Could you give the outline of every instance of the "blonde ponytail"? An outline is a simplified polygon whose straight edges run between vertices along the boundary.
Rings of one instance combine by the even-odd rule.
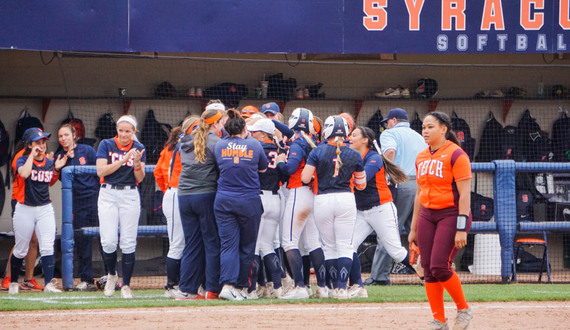
[[[304,131],[300,131],[301,136],[306,140],[311,148],[315,148],[316,146],[313,139],[305,132]]]
[[[343,142],[337,135],[335,138],[336,146],[337,144],[336,151],[336,155],[337,155],[335,163],[335,168],[334,172],[333,177],[337,177],[339,174],[340,169],[343,164],[340,156],[341,152],[340,146],[341,146]]]

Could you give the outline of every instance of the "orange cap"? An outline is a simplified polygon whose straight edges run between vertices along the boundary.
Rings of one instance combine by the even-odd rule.
[[[249,105],[242,108],[241,113],[242,117],[245,118],[249,118],[254,114],[259,113],[259,110],[255,107],[251,105]]]

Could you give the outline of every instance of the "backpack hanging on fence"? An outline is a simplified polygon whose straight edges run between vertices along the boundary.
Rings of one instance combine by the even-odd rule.
[[[272,75],[267,78],[268,82],[268,98],[273,99],[287,101],[291,99],[297,86],[297,82],[295,78],[283,79],[283,73],[278,73],[273,75]]]
[[[527,108],[523,114],[518,124],[517,128],[520,144],[522,161],[533,162],[538,162],[549,161],[552,157],[550,150],[550,141],[546,132],[542,131],[535,118],[531,116],[530,112]]]
[[[552,132],[551,139],[552,137],[552,143],[553,161],[558,162],[570,162],[570,119],[567,115],[566,112],[562,112],[560,117],[553,123]]]
[[[31,116],[27,108],[24,108],[21,113],[17,122],[16,127],[16,132],[14,140],[14,145],[15,145],[22,140],[25,131],[30,128],[39,128],[43,130],[44,128],[41,122],[38,118]]]
[[[481,135],[479,150],[475,158],[475,162],[489,162],[496,159],[501,159],[501,149],[496,147],[501,140],[503,135],[503,127],[495,118],[492,112],[490,110],[488,117]]]
[[[517,131],[517,126],[508,125],[503,128],[503,134],[501,138],[500,148],[501,154],[499,159],[508,160],[521,161],[520,152],[520,144],[519,137]]]
[[[384,128],[383,127],[382,123],[383,117],[379,108],[368,121],[366,126],[374,131],[377,140],[379,141],[379,139],[380,135]]]
[[[107,112],[98,119],[98,123],[95,132],[95,136],[101,140],[112,138],[117,135],[116,128],[116,123],[113,117],[111,112]]]
[[[417,132],[417,133],[421,135],[422,133],[422,127],[423,123],[419,116],[420,115],[416,112],[414,116],[414,118],[410,123],[410,128]]]
[[[69,110],[66,118],[62,121],[61,125],[68,124],[72,126],[75,129],[76,141],[77,144],[86,144],[92,147],[95,145],[96,141],[95,139],[85,137],[85,128],[83,123],[81,119],[75,118],[71,110]],[[63,148],[59,144],[57,151],[59,151]]]
[[[474,188],[474,192],[471,192],[471,209],[473,221],[490,221],[494,214],[494,202],[493,198],[487,197],[477,193],[477,188],[478,182],[477,177],[477,173],[475,173],[474,180],[475,181]]]
[[[471,136],[470,127],[464,119],[458,117],[454,110],[451,117],[452,127],[455,132],[460,143],[462,149],[466,152],[469,158],[472,162],[474,155],[476,140]]]
[[[153,109],[149,109],[142,129],[140,142],[144,145],[146,153],[146,158],[147,164],[156,164],[160,156],[160,152],[163,150],[164,146],[168,139],[172,128],[169,124],[161,123],[156,120]]]

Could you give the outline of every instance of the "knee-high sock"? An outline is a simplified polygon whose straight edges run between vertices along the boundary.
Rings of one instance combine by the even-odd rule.
[[[279,289],[282,285],[281,278],[281,267],[279,261],[279,259],[276,254],[271,253],[263,257],[265,268],[268,274],[268,281],[272,281],[275,289]]]
[[[175,259],[167,257],[166,261],[167,279],[167,286],[171,288],[179,284],[180,274],[181,260],[179,259]]]
[[[304,287],[304,283],[302,269],[302,258],[299,249],[293,249],[286,252],[286,258],[288,261],[291,268],[292,274],[295,282],[295,286]]]
[[[311,260],[314,268],[318,287],[322,287],[326,286],[326,270],[324,254],[323,250],[320,248],[313,250],[310,254]]]
[[[352,264],[352,259],[350,258],[342,257],[338,259],[338,270],[339,288],[342,289],[346,289],[347,287],[347,281],[351,270]]]
[[[428,300],[434,319],[438,320],[443,323],[447,322],[446,321],[444,307],[444,285],[440,282],[425,282],[425,289]]]
[[[351,270],[349,279],[350,281],[350,285],[358,284],[359,286],[363,286],[363,284],[361,276],[361,265],[358,254],[354,251],[352,262]]]
[[[250,281],[248,291],[249,292],[256,290],[257,280],[259,276],[261,259],[259,255],[254,255],[252,268],[251,271]]]
[[[467,309],[468,305],[464,294],[460,280],[456,272],[453,272],[452,277],[448,280],[441,283],[445,289],[450,295],[454,301],[456,305],[458,310]]]
[[[135,260],[135,252],[128,254],[123,254],[122,257],[122,261],[123,281],[123,285],[130,285],[130,280],[132,276],[134,270]]]
[[[281,249],[282,253],[281,258],[282,262],[282,266],[284,266],[283,272],[282,274],[282,278],[286,277],[286,273],[288,273],[291,277],[295,277],[293,275],[293,271],[291,268],[287,254],[283,249]]]
[[[54,270],[55,264],[54,257],[53,255],[49,255],[47,256],[43,256],[41,257],[42,267],[44,274],[45,285],[46,284],[47,284],[53,279],[54,275]]]
[[[24,258],[21,259],[16,257],[12,254],[10,262],[11,270],[11,283],[18,283],[18,279],[21,267],[23,263]]]
[[[337,272],[338,266],[338,259],[328,259],[330,260],[325,260],[325,266],[330,279],[330,289],[334,289],[338,288],[338,270]]]
[[[117,260],[117,253],[116,251],[112,253],[106,253],[103,251],[101,251],[105,266],[108,272],[108,274],[114,275],[118,272],[116,272]]]
[[[259,256],[259,268],[257,280],[257,283],[261,286],[265,287],[267,283],[267,280],[266,273],[263,260]]]
[[[305,286],[310,286],[310,279],[311,259],[309,255],[304,255],[303,257],[302,255],[303,269],[303,277]]]
[[[280,270],[281,274],[281,278],[285,278],[286,276],[285,267],[286,259],[288,258],[284,257],[282,248],[276,248],[278,249],[274,249],[276,255],[279,260],[281,269]]]

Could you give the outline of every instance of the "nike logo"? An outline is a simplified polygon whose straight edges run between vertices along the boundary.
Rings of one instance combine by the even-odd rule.
[[[448,155],[441,155],[441,158],[443,158],[447,156]]]

